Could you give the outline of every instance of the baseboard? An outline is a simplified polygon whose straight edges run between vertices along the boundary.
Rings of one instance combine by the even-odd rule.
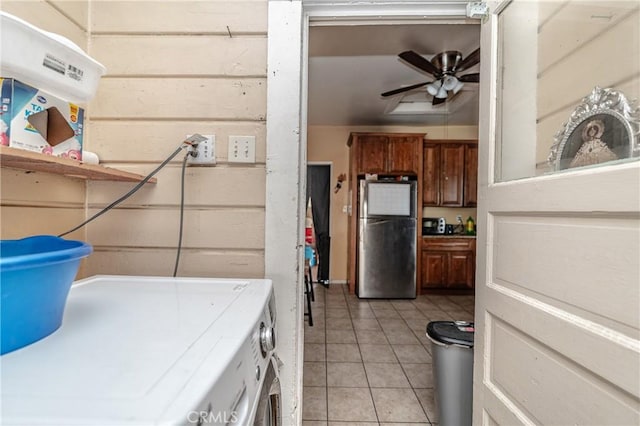
[[[344,280],[330,280],[325,284],[334,285],[346,285],[348,281]],[[314,283],[321,284],[323,284],[323,282],[315,281],[314,282]]]

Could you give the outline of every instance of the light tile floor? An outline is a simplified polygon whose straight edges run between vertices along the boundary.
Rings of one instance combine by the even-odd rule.
[[[349,294],[347,286],[333,284],[328,288],[315,284],[315,301],[312,305],[314,326],[310,328],[305,321],[303,412],[303,426],[363,426],[407,424],[420,425],[438,424],[435,410],[430,343],[425,334],[427,322],[441,320],[458,320],[473,321],[474,296],[457,296],[425,295],[413,300],[395,300],[361,299]]]

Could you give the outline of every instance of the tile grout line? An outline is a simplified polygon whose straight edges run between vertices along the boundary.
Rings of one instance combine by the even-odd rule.
[[[409,379],[406,371],[404,365],[400,363],[401,368],[406,377],[409,382],[410,388],[415,397],[427,420],[427,423],[433,424],[425,408],[421,402],[416,392],[415,388]],[[411,330],[414,335],[417,334],[411,328],[407,322],[405,318],[400,315],[403,321],[407,327]],[[422,313],[414,304],[412,300],[411,305]],[[421,348],[424,345],[420,344]],[[419,339],[417,340],[421,343]],[[398,360],[400,362],[399,357]]]
[[[325,342],[324,346],[325,356],[325,395],[326,417],[327,426],[329,422],[329,418],[328,385],[328,353],[327,330],[327,294],[323,286],[323,301],[324,305],[323,314],[323,320],[325,339],[324,337]]]
[[[347,306],[352,328],[354,331],[354,335],[356,339],[356,342],[360,356],[365,376],[365,380],[366,380],[369,392],[369,396],[370,396],[376,418],[376,421],[379,425],[380,419],[373,395],[371,389],[371,387],[365,366],[364,359],[360,346],[360,342],[356,333],[355,328],[353,322],[353,318],[351,314],[351,310],[347,302]],[[375,311],[374,314],[375,317]]]

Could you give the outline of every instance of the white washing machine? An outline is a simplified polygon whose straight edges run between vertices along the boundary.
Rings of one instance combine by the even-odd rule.
[[[0,357],[1,391],[1,424],[128,425],[174,424],[275,425],[281,424],[280,397],[277,358],[275,354],[275,303],[271,280],[253,280],[111,276],[95,276],[75,283],[70,291],[62,327],[41,341]]]

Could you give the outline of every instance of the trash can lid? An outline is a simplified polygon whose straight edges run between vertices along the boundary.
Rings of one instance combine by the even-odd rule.
[[[428,323],[426,333],[428,337],[437,342],[445,344],[454,344],[469,347],[473,347],[474,343],[474,322],[458,321],[434,321]]]

